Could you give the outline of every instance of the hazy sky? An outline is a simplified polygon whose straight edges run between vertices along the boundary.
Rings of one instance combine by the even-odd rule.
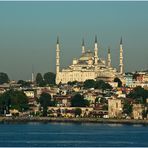
[[[32,65],[35,73],[39,72],[44,73],[50,71],[55,72],[55,47],[57,34],[60,38],[61,56],[61,67],[65,67],[71,64],[73,58],[78,58],[81,53],[81,41],[84,36],[85,44],[87,49],[93,50],[94,46],[94,38],[97,34],[99,46],[99,57],[106,59],[107,53],[107,48],[110,47],[111,51],[112,65],[117,68],[119,63],[119,44],[121,36],[123,37],[124,57],[125,71],[132,71],[144,69],[148,69],[148,2],[72,2],[67,2],[0,2],[0,72],[4,72],[8,73],[9,77],[16,80],[21,79],[31,79]]]

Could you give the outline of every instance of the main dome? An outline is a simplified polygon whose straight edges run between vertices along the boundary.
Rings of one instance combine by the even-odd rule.
[[[89,50],[87,51],[81,55],[80,59],[79,60],[83,61],[92,59],[94,57],[94,53]]]

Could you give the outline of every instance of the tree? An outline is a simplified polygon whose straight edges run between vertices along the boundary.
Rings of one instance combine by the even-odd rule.
[[[142,116],[144,118],[142,119],[147,118],[148,113],[148,109],[144,109],[142,112]]]
[[[148,98],[148,90],[146,90],[140,86],[138,86],[134,88],[133,91],[128,94],[128,97],[130,97],[138,101],[139,102],[140,100],[140,104],[141,103],[146,103],[146,98]],[[141,102],[141,101],[142,101],[143,102]]]
[[[23,80],[20,80],[16,83],[21,85],[21,87],[30,87],[31,85],[31,83],[29,82],[27,82]]]
[[[68,82],[67,83],[67,84],[72,86],[77,84],[79,82],[77,81],[70,81]]]
[[[79,94],[77,94],[73,96],[71,100],[71,106],[74,107],[84,107],[89,106],[89,101],[84,99],[84,96]]]
[[[82,112],[81,108],[77,108],[74,110],[75,116],[75,117],[78,116],[80,116]]]
[[[104,90],[108,89],[112,89],[112,86],[111,85],[107,83],[102,80],[98,80],[100,81],[96,81],[95,84],[95,89],[100,89]]]
[[[29,107],[28,102],[28,97],[21,91],[10,89],[12,90],[7,91],[1,95],[0,100],[1,98],[0,103],[1,101],[0,105],[1,103],[1,108],[3,108],[3,112],[5,109],[6,113],[9,113],[9,109],[16,109],[20,111],[24,111],[28,110]]]
[[[106,104],[105,103],[102,107],[103,110],[108,110],[108,105]]]
[[[37,73],[36,78],[36,82],[38,85],[42,87],[43,86],[45,86],[45,83],[41,74],[42,73]]]
[[[118,83],[118,87],[122,87],[122,82],[117,76],[114,80],[114,82],[117,82]]]
[[[43,116],[47,116],[47,110],[49,105],[50,107],[51,103],[51,95],[47,93],[42,93],[40,96],[39,100],[40,104],[43,108]]]
[[[126,100],[125,99],[123,109],[123,113],[128,114],[126,115],[130,116],[133,110],[132,108],[133,106],[131,103]]]
[[[3,101],[1,95],[0,96],[0,115],[3,114],[4,114],[4,108]]]
[[[0,74],[0,84],[8,83],[9,82],[9,78],[7,74],[2,72]]]
[[[50,84],[55,85],[55,81],[56,75],[55,74],[51,72],[46,72],[48,73],[45,73],[43,77],[44,77],[44,80],[46,84]]]
[[[101,99],[100,97],[100,103],[103,104],[107,104],[108,102],[106,98],[102,97]]]
[[[84,87],[85,89],[94,88],[95,84],[95,81],[92,79],[87,79],[89,80],[85,80],[84,83]]]

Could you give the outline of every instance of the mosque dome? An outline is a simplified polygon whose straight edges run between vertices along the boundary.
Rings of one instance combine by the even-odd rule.
[[[94,53],[89,50],[84,53],[82,55],[79,60],[84,61],[92,59],[94,57]]]

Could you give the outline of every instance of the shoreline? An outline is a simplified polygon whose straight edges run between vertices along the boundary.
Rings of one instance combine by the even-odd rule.
[[[18,117],[14,118],[10,117],[0,117],[0,123],[20,123],[35,122],[48,123],[52,122],[67,123],[95,123],[112,124],[139,124],[148,125],[148,120],[142,120],[126,119],[111,119],[95,118],[63,118],[57,117],[59,118],[47,117],[26,117],[28,118],[22,117]]]

